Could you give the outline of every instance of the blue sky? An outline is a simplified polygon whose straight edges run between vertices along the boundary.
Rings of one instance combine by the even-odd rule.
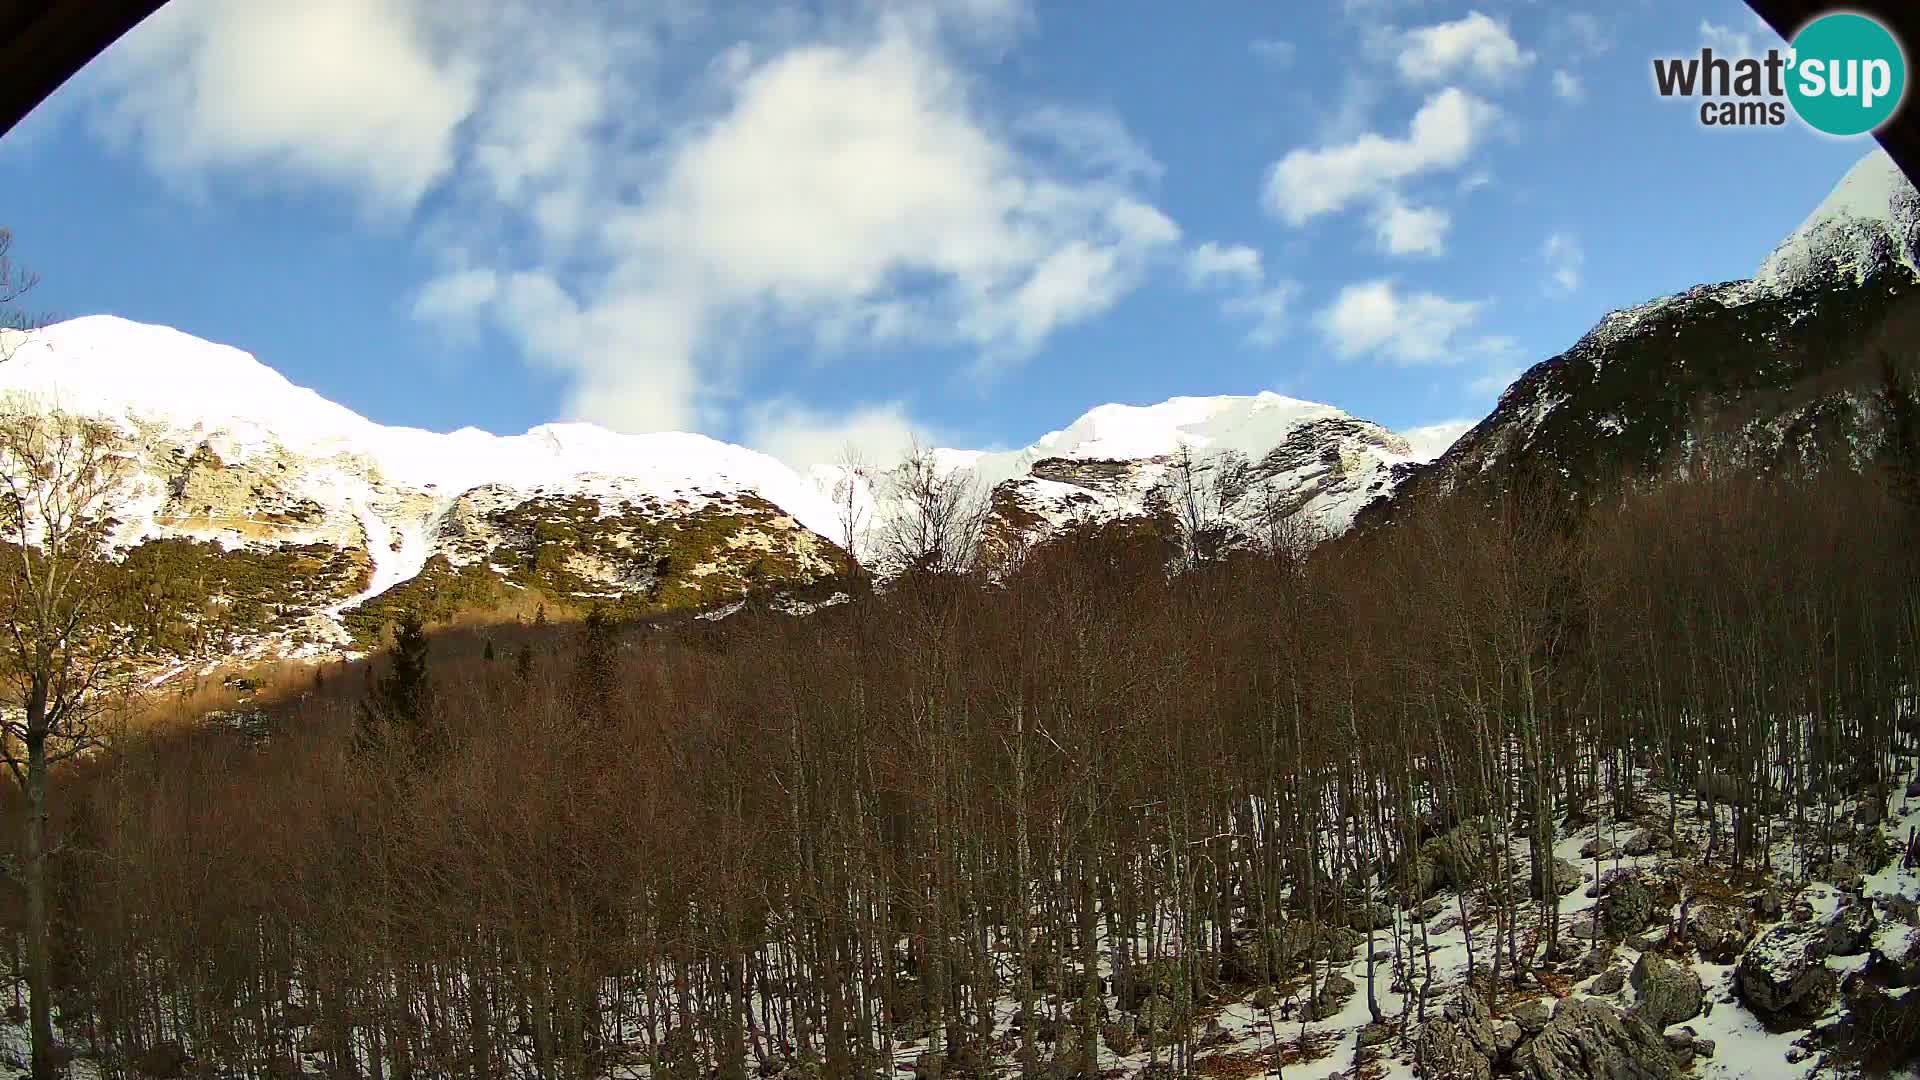
[[[33,305],[65,316],[111,312],[245,348],[297,381],[382,422],[507,432],[574,417],[628,430],[694,429],[804,462],[832,457],[849,440],[884,458],[912,431],[946,446],[1021,446],[1098,404],[1269,389],[1331,403],[1397,428],[1480,417],[1512,373],[1562,350],[1608,311],[1697,283],[1746,277],[1871,145],[1804,129],[1704,130],[1691,107],[1653,94],[1651,58],[1778,43],[1738,1],[1293,0],[1188,6],[1133,0],[1089,5],[998,0],[719,4],[582,0],[339,0],[301,5],[241,0],[172,0],[0,142],[0,171],[18,255],[44,278]]]

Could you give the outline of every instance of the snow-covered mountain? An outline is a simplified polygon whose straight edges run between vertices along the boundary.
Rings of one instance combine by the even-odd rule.
[[[1072,528],[1139,522],[1172,535],[1197,523],[1218,531],[1226,543],[1252,538],[1279,519],[1298,522],[1313,536],[1344,532],[1361,506],[1387,492],[1407,470],[1438,455],[1462,429],[1441,426],[1401,435],[1336,408],[1267,392],[1251,396],[1180,397],[1149,406],[1106,404],[1017,451],[932,450],[939,471],[966,484],[988,504],[987,540],[1005,547],[1043,543]],[[843,508],[841,521],[858,520],[853,547],[868,558],[879,558],[895,511],[885,495],[891,477],[885,469],[851,477],[842,465],[818,465],[810,473],[817,491]],[[853,515],[844,513],[851,496]]]
[[[1856,164],[1817,208],[1774,250],[1751,279],[1696,288],[1608,315],[1566,352],[1532,367],[1506,390],[1492,413],[1395,490],[1397,495],[1469,485],[1533,468],[1579,489],[1624,475],[1652,475],[1703,449],[1729,453],[1763,466],[1777,463],[1858,465],[1875,456],[1881,444],[1880,389],[1884,358],[1912,373],[1920,341],[1920,196],[1883,150],[1876,149]],[[1368,516],[1389,514],[1393,500],[1369,507]]]
[[[839,469],[821,465],[803,476],[767,455],[694,434],[623,435],[585,424],[544,424],[522,435],[498,436],[470,428],[444,434],[377,424],[288,380],[247,353],[172,330],[103,316],[77,319],[11,341],[0,392],[37,405],[110,420],[129,437],[137,464],[118,518],[130,619],[144,626],[142,647],[157,655],[324,651],[367,647],[402,604],[436,617],[526,615],[539,605],[576,608],[598,599],[641,612],[726,604],[755,584],[787,592],[830,587],[847,569]],[[1069,523],[1132,520],[1171,525],[1165,496],[1183,446],[1213,522],[1247,529],[1260,515],[1296,516],[1326,531],[1344,530],[1358,507],[1440,449],[1451,433],[1404,437],[1330,407],[1264,393],[1253,397],[1179,398],[1154,406],[1105,405],[1016,452],[935,450],[940,466],[991,494],[995,542],[1044,540]],[[892,512],[885,469],[853,480],[863,522],[853,547],[871,557]]]
[[[792,470],[757,452],[692,434],[621,435],[588,425],[554,424],[504,438],[469,428],[446,434],[379,425],[290,382],[246,353],[165,328],[93,316],[56,325],[18,342],[0,372],[0,391],[67,412],[110,419],[131,439],[136,461],[116,540],[128,553],[129,576],[162,592],[180,609],[158,620],[147,644],[154,652],[329,649],[369,643],[397,602],[415,603],[444,618],[470,607],[514,610],[550,602],[564,609],[601,597],[659,606],[693,606],[732,599],[751,579],[800,588],[841,572],[845,557],[821,535],[832,523],[831,508]],[[206,587],[182,596],[182,581],[204,582]]]
[[[1180,512],[1163,504],[1180,501],[1191,486],[1201,510],[1225,528],[1248,533],[1272,513],[1302,521],[1325,536],[1345,531],[1362,504],[1391,488],[1398,470],[1437,455],[1432,431],[1422,432],[1419,442],[1332,407],[1264,392],[1252,397],[1178,398],[1149,407],[1104,405],[1019,453],[981,456],[972,468],[992,485],[994,506],[1021,511],[1022,539],[1042,539],[1064,524]],[[1179,472],[1184,468],[1195,474],[1191,482]]]

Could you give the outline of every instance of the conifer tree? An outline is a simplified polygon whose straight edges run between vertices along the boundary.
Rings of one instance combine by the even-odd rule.
[[[432,686],[427,664],[429,645],[422,620],[415,611],[403,611],[396,626],[390,665],[386,674],[371,686],[369,696],[362,706],[359,744],[364,751],[394,743],[419,758],[429,756],[438,746],[432,718]]]
[[[591,722],[604,721],[616,681],[615,634],[613,620],[603,605],[596,600],[585,618],[575,670],[575,690],[577,710],[582,719]]]
[[[1895,494],[1909,507],[1920,507],[1920,394],[1916,394],[1910,374],[1903,370],[1890,352],[1882,351],[1879,357],[1881,369],[1881,384],[1878,392],[1886,426],[1885,456],[1894,481]]]

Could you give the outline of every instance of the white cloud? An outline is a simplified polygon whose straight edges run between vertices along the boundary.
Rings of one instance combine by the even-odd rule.
[[[1293,311],[1300,290],[1297,282],[1280,281],[1232,296],[1223,302],[1222,310],[1228,314],[1248,320],[1247,343],[1269,349],[1278,344],[1290,331]]]
[[[933,445],[935,440],[924,427],[912,421],[905,406],[897,402],[864,405],[836,413],[811,408],[789,399],[781,399],[752,406],[746,413],[743,434],[744,443],[774,457],[803,473],[813,465],[841,463],[850,450],[859,460],[871,465],[887,465],[904,459],[917,438],[922,445]]]
[[[1193,288],[1214,288],[1226,293],[1219,305],[1223,313],[1249,323],[1246,339],[1248,343],[1265,348],[1277,344],[1289,330],[1293,305],[1299,290],[1297,283],[1285,280],[1269,282],[1260,253],[1247,245],[1222,245],[1208,241],[1188,253],[1184,275]]]
[[[1613,40],[1611,31],[1599,16],[1584,11],[1561,14],[1553,24],[1550,39],[1556,47],[1570,53],[1589,56],[1603,54],[1612,48]]]
[[[1388,196],[1377,208],[1372,220],[1377,240],[1384,253],[1396,256],[1422,255],[1437,256],[1445,252],[1445,239],[1451,225],[1451,214],[1444,209],[1409,205],[1396,196]]]
[[[483,268],[469,268],[444,274],[432,280],[417,293],[412,311],[415,318],[427,322],[439,323],[451,329],[460,329],[471,325],[479,313],[498,298],[500,290],[499,276],[494,270]]]
[[[1773,30],[1756,16],[1749,15],[1743,24],[1723,25],[1702,19],[1698,31],[1704,45],[1719,55],[1733,57],[1757,57],[1765,50],[1768,41],[1774,37]]]
[[[1336,212],[1358,201],[1380,198],[1401,182],[1430,172],[1456,168],[1465,163],[1500,115],[1496,107],[1457,88],[1448,88],[1429,97],[1412,119],[1406,138],[1396,138],[1370,132],[1344,144],[1289,152],[1269,169],[1264,192],[1265,207],[1289,224],[1298,226],[1324,214]]]
[[[1328,343],[1345,359],[1374,358],[1404,365],[1457,363],[1488,352],[1491,339],[1467,340],[1467,334],[1486,308],[1483,302],[1451,300],[1430,292],[1405,293],[1389,278],[1346,286],[1316,320]]]
[[[638,199],[605,207],[601,233],[614,265],[592,303],[656,321],[669,349],[655,354],[626,347],[584,361],[591,368],[626,365],[638,354],[654,364],[689,363],[711,344],[710,328],[722,318],[735,328],[763,323],[801,327],[828,346],[909,340],[971,346],[996,363],[1026,356],[1057,328],[1103,312],[1139,283],[1152,259],[1178,240],[1179,228],[1126,185],[1147,161],[1117,124],[1072,123],[1087,117],[1057,114],[1048,134],[1079,133],[1074,171],[1053,167],[995,136],[967,96],[966,81],[931,42],[892,29],[858,45],[816,44],[791,48],[738,76],[719,115],[678,130],[658,183]],[[574,403],[587,418],[619,422],[603,395]]]
[[[1570,103],[1577,103],[1585,100],[1585,89],[1583,83],[1576,75],[1563,69],[1554,71],[1552,78],[1552,88],[1556,97]]]
[[[1557,231],[1550,234],[1544,242],[1541,256],[1547,267],[1548,279],[1548,291],[1550,295],[1568,295],[1581,287],[1585,255],[1584,250],[1577,236],[1567,231]]]
[[[1023,133],[1049,141],[1089,167],[1122,178],[1158,179],[1165,169],[1132,134],[1118,116],[1110,111],[1049,104],[1022,114],[1016,127]]]
[[[236,0],[175,0],[113,51],[92,97],[100,121],[166,175],[191,185],[212,178],[325,184],[411,224],[445,269],[410,296],[414,316],[444,327],[497,325],[531,362],[567,378],[573,415],[628,429],[729,425],[758,345],[773,335],[830,349],[915,345],[960,347],[989,365],[1018,362],[1059,329],[1109,310],[1179,245],[1180,229],[1144,194],[1162,168],[1112,112],[1059,105],[1031,109],[1011,123],[985,106],[959,56],[1000,47],[1029,20],[1022,0],[913,0],[741,21],[737,32],[700,6],[670,1],[638,18],[591,0],[477,0],[456,10],[424,0],[346,0],[301,6]],[[691,80],[668,78],[667,55],[696,58]]]
[[[1402,35],[1395,64],[1402,77],[1413,84],[1430,84],[1468,75],[1493,84],[1503,83],[1535,62],[1534,54],[1521,48],[1504,23],[1476,10],[1458,20],[1411,30]]]
[[[1191,251],[1187,258],[1185,270],[1188,282],[1199,287],[1220,282],[1243,282],[1259,283],[1265,276],[1259,251],[1245,245],[1222,245],[1212,242],[1206,242]]]
[[[474,65],[435,46],[430,22],[421,4],[350,0],[303,4],[260,3],[255,0],[188,0],[167,4],[111,50],[98,71],[102,126],[115,138],[138,147],[158,172],[190,184],[206,169],[250,176],[269,170],[297,180],[349,186],[380,211],[407,211],[456,165],[456,131],[474,110],[481,94],[481,73]]]
[[[1408,429],[1400,434],[1411,444],[1416,459],[1428,461],[1438,457],[1464,434],[1478,423],[1477,419],[1456,418]]]
[[[1297,55],[1297,47],[1293,42],[1283,39],[1264,38],[1253,40],[1250,47],[1255,56],[1264,62],[1280,68],[1289,67]]]

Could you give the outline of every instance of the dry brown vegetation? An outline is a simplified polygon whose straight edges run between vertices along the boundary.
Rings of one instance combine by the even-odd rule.
[[[743,1077],[775,1059],[824,1077],[889,1075],[899,1046],[929,1040],[957,1076],[1005,1062],[1027,1075],[1089,1075],[1104,1064],[1102,1024],[1147,1015],[1140,1050],[1178,1069],[1224,1069],[1236,1056],[1201,1057],[1199,1020],[1227,994],[1282,985],[1310,1000],[1369,905],[1425,898],[1436,864],[1467,865],[1477,975],[1495,986],[1532,967],[1557,930],[1527,886],[1550,868],[1555,820],[1636,818],[1643,778],[1735,777],[1731,824],[1706,854],[1726,868],[1756,868],[1775,848],[1766,803],[1823,826],[1839,789],[1885,799],[1916,732],[1902,699],[1920,637],[1912,514],[1874,477],[1829,476],[1816,483],[1710,474],[1575,513],[1552,499],[1433,507],[1316,552],[1208,560],[1169,576],[1152,548],[1091,537],[1030,554],[1000,588],[937,573],[805,618],[747,612],[718,624],[625,627],[598,661],[576,627],[466,629],[435,638],[418,752],[361,739],[367,672],[332,668],[278,710],[270,738],[210,729],[129,736],[60,777],[56,983],[66,1035],[117,1073],[174,1049],[227,1075],[280,1076],[303,1053],[343,1075],[582,1078],[635,1062],[663,1077]],[[1367,932],[1394,952],[1377,978],[1420,989],[1418,922]],[[1469,860],[1434,845],[1482,835],[1494,841]],[[995,1004],[1018,1002],[1017,1026],[996,1023]],[[1807,829],[1811,862],[1829,830]]]

